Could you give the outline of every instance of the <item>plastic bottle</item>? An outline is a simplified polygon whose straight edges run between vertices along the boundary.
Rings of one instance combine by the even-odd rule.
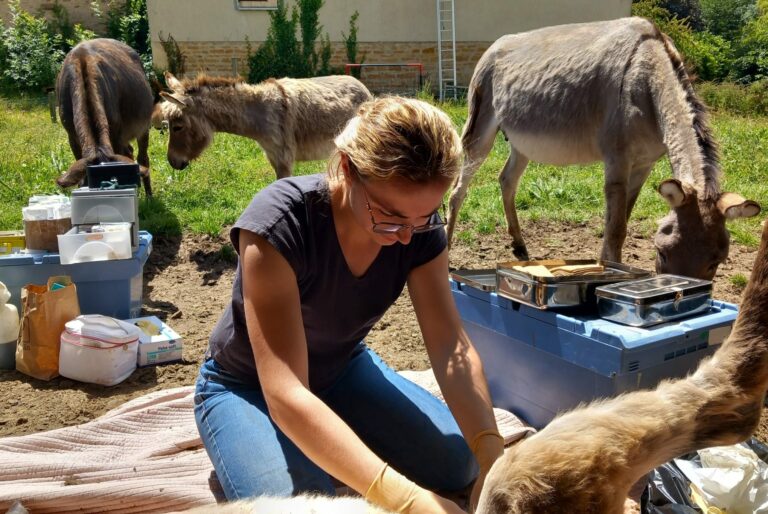
[[[15,369],[15,355],[16,345],[19,329],[19,315],[15,305],[5,303],[10,299],[11,295],[4,283],[0,282],[0,369]]]

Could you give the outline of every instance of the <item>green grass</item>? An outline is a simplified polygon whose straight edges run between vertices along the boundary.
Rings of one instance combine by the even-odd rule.
[[[226,134],[217,134],[212,146],[186,170],[176,171],[168,165],[165,155],[168,136],[153,130],[150,136],[150,158],[155,196],[153,200],[142,199],[140,206],[141,227],[157,234],[176,234],[184,230],[215,235],[236,219],[256,192],[275,179],[274,173],[255,141]],[[31,195],[57,192],[54,180],[73,160],[62,125],[51,123],[45,98],[0,98],[0,230],[21,228],[21,208]],[[540,219],[565,220],[581,222],[602,217],[604,211],[602,165],[556,167],[531,163],[522,178],[517,198],[518,212],[522,221]],[[764,179],[768,165],[768,118],[715,114],[712,118],[715,135],[721,146],[725,190],[737,192],[768,206],[768,182]],[[468,224],[456,235],[461,241],[472,242],[474,234],[492,232],[505,223],[497,176],[508,155],[508,146],[499,135],[491,153],[476,175],[460,215],[460,220]],[[654,233],[656,220],[666,213],[666,204],[654,190],[658,183],[671,175],[670,163],[665,158],[656,165],[644,187],[632,216],[644,232]],[[729,223],[735,241],[750,245],[757,245],[760,216],[750,220],[739,220]],[[460,130],[466,116],[466,104],[453,102],[441,105]],[[325,170],[325,161],[297,163],[295,174],[317,173]]]
[[[736,287],[740,289],[744,289],[748,282],[748,278],[744,275],[740,273],[737,273],[730,278],[731,283]]]

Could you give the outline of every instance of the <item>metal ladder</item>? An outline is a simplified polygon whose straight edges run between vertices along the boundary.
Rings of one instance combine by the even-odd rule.
[[[454,0],[436,0],[437,13],[438,55],[438,69],[439,97],[441,101],[447,98],[457,99],[457,94],[456,79],[457,75],[456,68],[456,45],[455,22],[455,11]]]

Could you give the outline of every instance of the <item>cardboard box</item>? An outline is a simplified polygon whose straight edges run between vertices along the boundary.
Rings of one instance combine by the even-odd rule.
[[[171,328],[155,316],[128,319],[124,321],[140,326],[142,330],[139,340],[138,355],[138,366],[143,367],[182,360],[182,338]]]

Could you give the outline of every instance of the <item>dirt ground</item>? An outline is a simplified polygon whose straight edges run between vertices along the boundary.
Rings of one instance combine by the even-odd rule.
[[[48,382],[36,380],[14,371],[0,371],[0,436],[19,435],[82,423],[93,419],[128,400],[155,390],[193,384],[207,344],[207,338],[230,296],[235,266],[231,251],[222,251],[222,246],[229,242],[226,230],[218,237],[185,235],[179,238],[155,238],[153,251],[145,268],[143,315],[157,315],[184,337],[183,362],[139,369],[121,384],[111,387],[84,384],[60,377]],[[415,317],[405,292],[372,331],[368,343],[395,369],[426,369],[428,364]],[[524,229],[532,258],[594,258],[599,252],[601,241],[596,229],[602,221],[597,220],[588,224],[569,224],[544,221],[524,223]],[[496,261],[513,259],[509,238],[501,228],[497,233],[480,236],[471,246],[457,241],[451,251],[451,266],[458,268],[494,267]],[[729,259],[720,267],[715,280],[714,298],[738,303],[742,290],[734,285],[729,278],[739,273],[748,277],[757,251],[738,245],[732,245]],[[624,250],[625,263],[653,270],[654,251],[650,238],[644,237],[632,225]],[[768,418],[764,414],[757,436],[763,441],[768,440]]]

